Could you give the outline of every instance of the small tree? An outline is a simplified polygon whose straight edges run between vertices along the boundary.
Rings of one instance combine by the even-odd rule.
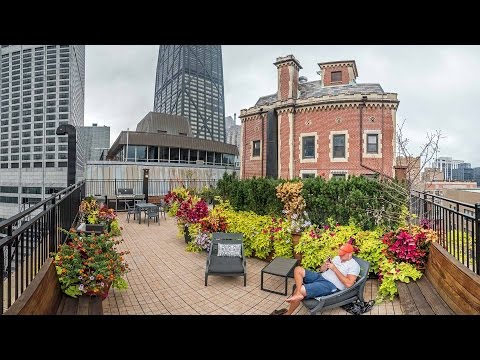
[[[406,220],[409,226],[412,220],[410,215],[412,212],[413,202],[411,201],[412,191],[416,186],[419,191],[420,177],[422,172],[427,165],[434,159],[436,159],[438,154],[440,141],[443,137],[440,130],[436,130],[432,132],[427,132],[425,142],[421,145],[417,156],[413,156],[413,154],[409,149],[410,140],[404,135],[404,130],[405,118],[397,127],[396,140],[397,138],[397,152],[404,166],[406,166],[406,176],[405,187],[398,187],[399,191],[404,192],[408,200],[408,214],[406,214]],[[425,185],[424,183],[423,190],[426,189]]]

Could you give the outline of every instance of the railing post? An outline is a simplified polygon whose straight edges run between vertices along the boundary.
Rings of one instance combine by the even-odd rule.
[[[425,192],[423,192],[423,218],[427,218],[428,209],[427,198],[427,193]]]
[[[50,235],[49,248],[49,252],[55,252],[56,250],[56,246],[55,248],[57,234],[56,225],[56,196],[53,196],[52,201],[52,210],[50,216],[51,216],[50,221],[50,227],[49,231]]]
[[[475,206],[475,266],[476,274],[480,275],[480,222],[480,203],[476,203]]]

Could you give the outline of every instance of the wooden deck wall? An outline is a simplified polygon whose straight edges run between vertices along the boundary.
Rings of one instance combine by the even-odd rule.
[[[425,274],[442,298],[456,314],[471,314],[480,315],[480,276],[475,274],[464,266],[437,243],[432,243],[430,247],[430,252]]]

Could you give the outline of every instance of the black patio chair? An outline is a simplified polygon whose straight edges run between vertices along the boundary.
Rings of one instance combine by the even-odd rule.
[[[127,203],[126,202],[127,212],[127,221],[129,224],[129,218],[132,213],[135,221],[135,215],[140,214],[140,209],[136,208],[135,206],[131,206]]]
[[[165,221],[166,219],[166,212],[165,207],[166,209],[166,204],[164,200],[162,199],[161,199],[158,206],[159,208],[159,213],[163,215],[164,219]]]
[[[355,283],[349,288],[324,296],[311,299],[302,300],[303,305],[307,307],[311,315],[313,315],[324,310],[348,304],[357,300],[364,301],[364,290],[367,279],[370,266],[369,262],[367,262],[355,256],[353,256],[360,266],[360,273]],[[295,284],[293,287],[293,292],[295,289]]]
[[[206,263],[205,278],[205,286],[207,286],[209,275],[230,276],[244,276],[244,286],[246,286],[246,261],[243,244],[243,234],[239,233],[226,233],[216,232],[212,234],[212,240]],[[240,248],[241,250],[239,256],[218,256],[219,245],[223,244],[225,245],[232,244],[241,244]]]
[[[158,223],[160,226],[159,210],[158,206],[154,206],[156,207],[148,207],[145,215],[147,219],[147,223],[149,227],[149,222],[150,218],[156,219],[154,220],[159,222]]]

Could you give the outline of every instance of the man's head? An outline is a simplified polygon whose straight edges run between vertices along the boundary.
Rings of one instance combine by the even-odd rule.
[[[347,243],[339,247],[338,254],[343,262],[351,259],[353,255],[353,247],[351,244]]]

